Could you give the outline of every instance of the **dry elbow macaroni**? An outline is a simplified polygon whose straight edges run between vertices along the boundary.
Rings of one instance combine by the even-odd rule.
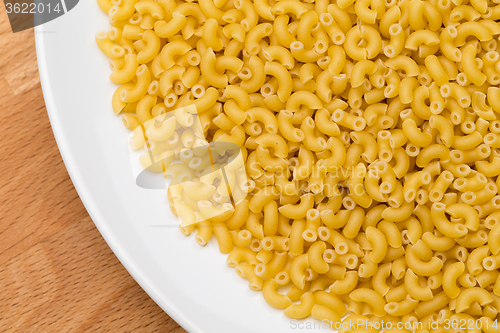
[[[500,311],[500,93],[500,6],[496,0],[200,0],[196,1],[152,0],[98,0],[99,7],[108,14],[112,29],[95,34],[97,45],[110,60],[111,81],[120,85],[112,97],[112,108],[131,132],[130,149],[143,152],[140,158],[143,167],[173,179],[169,189],[172,211],[182,219],[181,230],[187,236],[197,229],[196,241],[204,246],[214,234],[221,252],[228,254],[227,263],[257,291],[262,291],[265,301],[295,320],[310,316],[337,324],[345,314],[368,321],[442,323],[451,318],[469,320],[482,324],[467,331],[499,332],[494,326]],[[289,286],[287,293],[278,293],[279,286]],[[416,332],[430,332],[425,326]]]

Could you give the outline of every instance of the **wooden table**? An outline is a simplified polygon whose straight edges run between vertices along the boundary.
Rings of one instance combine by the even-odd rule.
[[[56,332],[60,333],[71,332],[184,332],[141,288],[129,274],[114,255],[94,225],[78,196],[69,177],[55,142],[46,111],[37,68],[33,30],[12,34],[3,3],[0,2],[0,172],[1,176],[0,199],[0,332]]]

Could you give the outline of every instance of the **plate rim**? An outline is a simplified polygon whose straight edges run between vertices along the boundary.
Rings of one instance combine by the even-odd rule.
[[[120,262],[139,285],[157,305],[179,325],[188,332],[197,332],[201,333],[205,332],[202,328],[192,322],[183,311],[179,310],[171,300],[162,296],[153,283],[148,279],[146,274],[135,264],[127,254],[125,250],[107,226],[106,221],[96,204],[81,175],[77,170],[73,154],[69,144],[65,138],[61,125],[56,101],[53,97],[52,88],[49,82],[49,75],[47,66],[45,42],[44,38],[47,34],[44,31],[44,24],[34,27],[34,33],[38,70],[45,104],[47,113],[56,142],[64,164],[72,182],[82,202],[93,222],[106,242]]]

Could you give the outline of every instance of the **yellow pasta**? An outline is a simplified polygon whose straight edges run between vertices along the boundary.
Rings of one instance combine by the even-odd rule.
[[[201,0],[197,2],[176,2],[169,0],[98,0],[99,7],[109,16],[113,29],[95,34],[96,45],[110,61],[110,81],[120,85],[112,96],[112,108],[131,132],[129,144],[144,168],[173,179],[168,191],[172,212],[181,219],[180,230],[187,236],[194,232],[195,241],[204,247],[214,235],[220,252],[228,255],[226,263],[271,305],[293,319],[314,318],[334,326],[352,319],[368,324],[421,322],[429,327],[414,332],[452,332],[442,326],[448,320],[469,320],[489,333],[500,309],[500,193],[500,66],[499,57],[500,10],[495,1],[349,0],[329,1]],[[372,327],[344,329],[338,331],[376,332]],[[467,331],[481,333],[481,328],[476,326]],[[391,327],[395,333],[412,331]],[[433,321],[441,326],[430,328]]]

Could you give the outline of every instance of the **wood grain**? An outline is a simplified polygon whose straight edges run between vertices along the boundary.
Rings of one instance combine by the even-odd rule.
[[[155,304],[127,272],[109,248],[89,217],[74,188],[63,163],[51,130],[39,81],[34,42],[33,30],[12,34],[2,1],[0,4],[0,132],[0,172],[2,181],[0,195],[0,332],[186,332]]]

